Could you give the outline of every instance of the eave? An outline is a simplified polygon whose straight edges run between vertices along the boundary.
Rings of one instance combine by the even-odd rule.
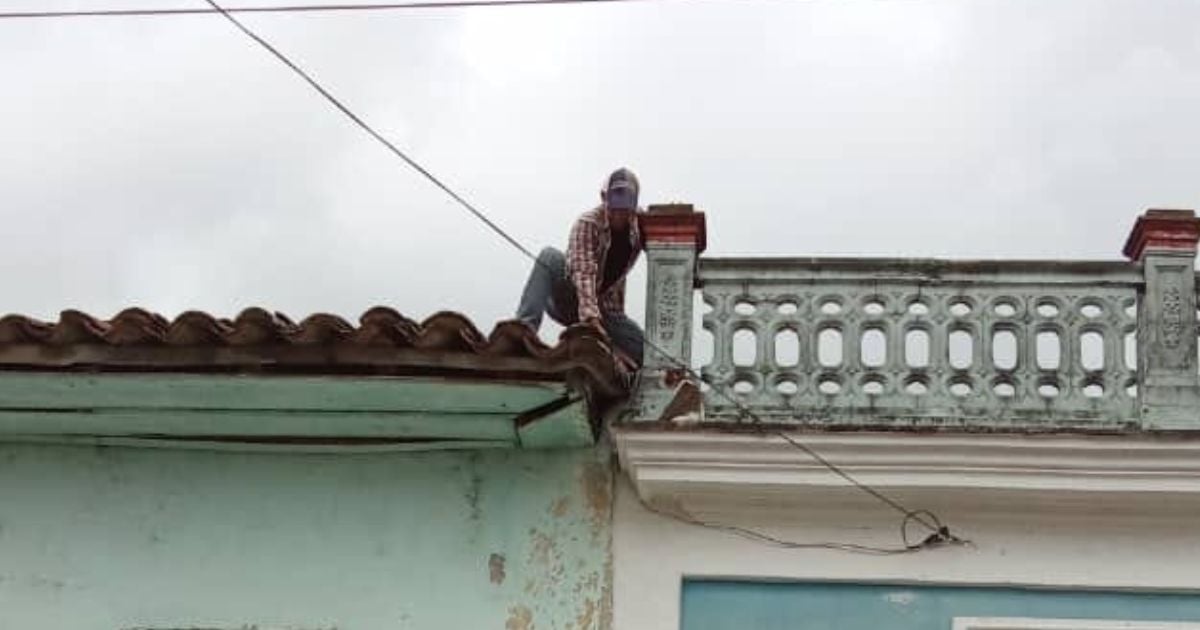
[[[68,310],[53,324],[13,315],[0,319],[0,440],[193,448],[326,451],[423,450],[459,448],[566,447],[594,444],[602,414],[625,396],[628,378],[606,344],[585,328],[568,328],[555,346],[544,345],[532,331],[518,322],[501,322],[486,336],[462,315],[443,311],[419,323],[381,306],[364,313],[357,327],[333,315],[312,315],[298,324],[281,315],[250,308],[231,321],[192,311],[170,320],[132,308],[106,321]]]
[[[552,383],[409,377],[324,377],[157,374],[79,374],[0,372],[0,440],[193,448],[312,451],[383,450],[433,450],[451,448],[505,448],[588,445],[594,442],[586,403],[564,383]]]

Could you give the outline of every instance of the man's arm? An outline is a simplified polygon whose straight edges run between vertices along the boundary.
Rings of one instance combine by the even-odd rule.
[[[571,281],[575,285],[578,301],[578,316],[581,323],[600,318],[601,314],[597,294],[599,283],[600,265],[598,255],[600,240],[599,226],[587,221],[576,221],[571,231],[569,244]]]

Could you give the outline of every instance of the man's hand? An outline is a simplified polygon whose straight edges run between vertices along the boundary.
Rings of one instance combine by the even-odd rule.
[[[603,325],[603,321],[597,317],[592,317],[584,320],[584,324],[594,329],[596,332],[603,340],[608,341],[609,337],[607,332]]]
[[[614,349],[614,354],[620,366],[628,373],[636,373],[639,369],[638,364],[630,357],[623,352]]]

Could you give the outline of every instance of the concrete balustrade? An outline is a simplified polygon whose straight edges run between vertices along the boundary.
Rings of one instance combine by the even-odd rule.
[[[758,421],[836,427],[916,427],[1045,431],[1082,430],[1200,429],[1200,382],[1197,371],[1197,329],[1194,261],[1200,228],[1192,211],[1152,210],[1139,217],[1125,249],[1127,261],[964,261],[850,258],[703,258],[704,215],[685,206],[652,209],[645,221],[649,269],[647,309],[648,360],[634,408],[637,420],[672,420],[670,406],[686,376],[674,359],[692,363],[702,377],[702,408],[687,419],[721,423]],[[699,331],[692,310],[698,291],[702,306]]]

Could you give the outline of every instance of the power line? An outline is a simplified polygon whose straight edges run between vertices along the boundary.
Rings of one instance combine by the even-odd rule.
[[[299,76],[314,90],[373,138],[461,205],[468,211],[536,264],[541,263],[534,254],[490,219],[481,211],[376,131],[306,72],[271,44],[247,27],[214,0],[206,0],[213,10],[223,16],[242,32],[269,52]],[[915,519],[933,532],[946,531],[944,527],[939,527],[921,517],[922,512],[911,510],[877,490],[862,483],[809,447],[793,439],[782,432],[777,432],[780,437],[856,487],[881,501],[901,513],[906,521]],[[647,339],[647,344],[650,348],[695,377],[700,378],[692,368]],[[762,426],[762,420],[755,413],[735,398],[719,388],[715,390]]]
[[[268,42],[245,26],[232,15],[213,0],[206,0],[216,12],[221,14],[246,35],[255,41],[302,78],[313,89],[357,125],[391,152],[456,201],[496,233],[527,256],[535,260],[535,256],[520,243],[508,234],[473,205],[370,126],[301,68]]]
[[[250,6],[223,8],[126,9],[0,12],[0,19],[43,19],[66,18],[131,17],[164,17],[212,14],[251,13],[319,13],[418,10],[462,8],[532,6],[578,4],[605,4],[639,2],[647,2],[651,0],[429,0],[399,3],[392,2],[300,5]]]
[[[214,0],[205,0],[213,9],[299,76],[318,94],[396,156],[444,192],[488,227],[536,264],[543,264],[534,254],[473,205],[379,133],[351,110],[309,74],[263,38],[252,31]],[[792,438],[782,431],[776,431],[778,436],[854,486],[902,514],[901,532],[905,542],[906,551],[916,550],[936,544],[963,544],[967,542],[957,538],[930,512],[923,510],[912,510],[881,492],[859,481],[847,472],[826,459],[810,447]],[[798,548],[813,546],[848,549],[856,546],[837,543],[824,543],[809,545],[778,540],[741,527],[712,525],[691,519],[682,519],[695,524],[716,527],[768,542]],[[914,547],[907,542],[906,528],[910,521],[917,521],[933,533],[922,543]],[[647,346],[696,379],[703,379],[693,368],[647,339]],[[765,425],[760,417],[740,401],[719,387],[714,390],[735,405],[744,414],[752,418],[760,427]]]
[[[641,498],[642,505],[651,512],[691,525],[733,534],[754,542],[784,549],[821,549],[876,556],[889,556],[913,553],[932,548],[950,545],[971,546],[969,542],[954,537],[949,532],[932,513],[925,511],[911,513],[902,520],[900,528],[901,547],[884,547],[842,542],[800,542],[783,539],[755,529],[704,520],[697,518],[678,507],[667,509],[652,504]],[[938,529],[919,542],[911,542],[908,536],[908,524],[923,514],[929,516],[937,525]]]
[[[871,487],[859,481],[829,461],[810,447],[780,431],[777,435],[796,448],[802,451],[827,468],[861,490],[888,505],[903,514],[907,518],[911,518],[921,522],[920,511],[911,511],[907,508],[890,497]],[[927,523],[923,523],[932,530],[936,531],[939,528]]]
[[[922,545],[927,546],[934,543],[945,544],[966,544],[967,542],[955,536],[928,510],[911,510],[895,499],[860,481],[840,467],[831,462],[811,447],[797,440],[781,430],[766,430],[766,424],[760,416],[735,397],[720,387],[714,387],[713,391],[736,407],[743,416],[751,418],[758,429],[757,434],[778,437],[860,490],[895,510],[903,516],[901,528],[903,533],[909,521],[915,521],[926,527],[933,536]],[[646,345],[699,381],[704,381],[703,376],[677,358],[647,339]],[[738,533],[738,527],[715,525],[694,520],[694,524],[713,527]],[[924,517],[932,516],[932,522]]]

